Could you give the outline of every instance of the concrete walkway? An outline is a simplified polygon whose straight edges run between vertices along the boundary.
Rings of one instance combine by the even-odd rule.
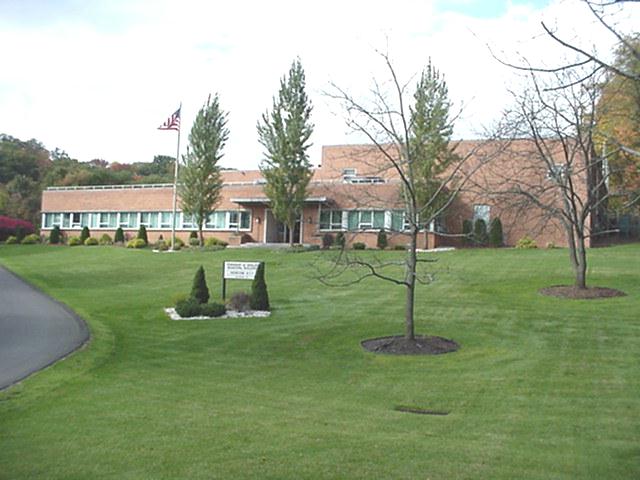
[[[80,347],[89,339],[89,331],[84,321],[69,309],[22,280],[18,277],[0,266],[0,389],[3,389],[64,357]]]

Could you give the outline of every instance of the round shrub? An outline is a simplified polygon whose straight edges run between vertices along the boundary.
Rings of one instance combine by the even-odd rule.
[[[256,272],[252,285],[250,306],[253,310],[266,311],[270,310],[269,300],[266,282],[264,276],[264,263],[260,263]]]
[[[80,238],[75,236],[70,238],[69,237],[68,245],[74,247],[72,246],[77,246],[82,245],[82,242]]]
[[[215,246],[224,247],[228,246],[228,242],[226,242],[215,237],[210,237],[205,240],[205,247],[211,247]]]
[[[394,248],[394,250],[399,251],[404,251],[408,248],[404,245],[395,245]]]
[[[99,244],[99,242],[97,239],[93,237],[89,237],[84,241],[84,245],[87,246],[95,246]]]
[[[169,247],[167,244],[164,240],[158,240],[158,242],[156,242],[155,248],[160,251],[165,251],[169,249]]]
[[[99,241],[99,244],[102,245],[111,245],[113,242],[111,238],[108,234],[107,235],[106,233],[102,235]]]
[[[189,237],[189,245],[192,246],[199,246],[200,243],[198,238]]]
[[[536,242],[530,237],[526,234],[525,236],[518,240],[515,247],[519,249],[533,249],[537,248]]]
[[[364,250],[366,249],[366,245],[362,242],[354,242],[352,245],[352,249],[355,250]]]
[[[388,242],[387,235],[385,231],[386,230],[381,230],[378,232],[377,239],[377,247],[382,250],[386,249],[388,246]]]
[[[146,242],[142,239],[135,238],[127,242],[126,247],[129,248],[133,248],[138,249],[143,248],[146,246]]]
[[[201,314],[200,305],[196,299],[192,298],[188,298],[183,300],[180,300],[176,303],[175,308],[176,311],[181,317],[186,318],[199,316]]]
[[[40,237],[36,234],[29,234],[24,237],[20,242],[20,243],[25,245],[30,244],[35,244],[40,243]]]
[[[191,293],[191,297],[195,299],[198,303],[203,304],[207,303],[210,296],[208,288],[206,283],[205,272],[203,266],[201,265],[196,272],[194,277],[193,282]]]
[[[52,244],[57,244],[61,243],[61,232],[59,226],[55,225],[57,226],[54,226],[50,234],[49,239],[49,243]]]
[[[90,231],[88,227],[86,226],[82,229],[81,233],[80,238],[81,243],[84,243],[86,239],[90,237]]]
[[[124,233],[122,228],[120,227],[118,227],[115,233],[114,240],[115,243],[124,243],[125,241]]]
[[[18,242],[18,241],[16,236],[8,236],[6,239],[5,244],[17,244]]]
[[[224,315],[226,312],[226,307],[222,304],[214,302],[199,305],[200,315],[208,317],[218,317]]]
[[[243,312],[249,309],[251,301],[251,297],[248,293],[244,292],[238,292],[233,294],[228,303],[229,308],[233,310]]]

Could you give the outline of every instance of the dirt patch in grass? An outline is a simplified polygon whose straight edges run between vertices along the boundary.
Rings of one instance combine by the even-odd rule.
[[[582,289],[575,286],[559,285],[544,288],[538,291],[543,295],[562,298],[579,299],[598,299],[625,296],[627,294],[619,290],[602,287],[589,287]]]
[[[413,340],[409,340],[402,336],[391,336],[365,340],[360,343],[365,350],[375,353],[398,355],[435,355],[453,352],[461,348],[455,341],[441,337],[435,336],[416,336]]]
[[[397,406],[393,408],[396,411],[407,413],[419,414],[426,415],[445,416],[449,414],[449,412],[435,410],[425,409],[417,407],[403,406]]]

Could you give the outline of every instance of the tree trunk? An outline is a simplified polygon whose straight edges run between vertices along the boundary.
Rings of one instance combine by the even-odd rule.
[[[575,254],[576,258],[575,271],[575,286],[581,289],[586,289],[586,278],[587,260],[585,244],[585,239],[580,235],[578,235],[576,249]]]
[[[204,242],[203,231],[202,223],[198,225],[199,237],[199,246],[202,247],[204,246]]]
[[[293,235],[294,235],[295,222],[294,220],[293,225],[289,224],[288,223],[287,227],[289,230],[289,243],[290,247],[293,247],[294,245],[294,239]]]
[[[416,278],[417,252],[416,254],[417,244],[418,232],[416,227],[412,227],[411,236],[411,244],[408,252],[405,275],[406,288],[405,319],[405,338],[412,341],[415,337],[414,322],[415,285]]]

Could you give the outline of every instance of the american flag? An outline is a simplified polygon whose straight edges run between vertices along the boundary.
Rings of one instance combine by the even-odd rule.
[[[157,129],[162,130],[179,130],[180,126],[180,112],[181,108],[178,109]]]

